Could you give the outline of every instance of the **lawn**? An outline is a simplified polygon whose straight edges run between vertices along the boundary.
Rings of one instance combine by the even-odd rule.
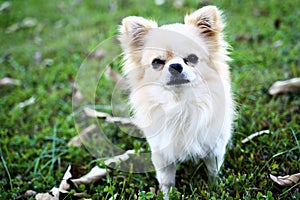
[[[300,172],[300,101],[299,94],[269,95],[268,90],[273,82],[300,76],[300,22],[300,1],[261,0],[249,1],[230,0],[216,1],[185,1],[183,5],[174,6],[172,0],[167,0],[162,6],[155,5],[154,0],[145,1],[131,0],[97,0],[38,1],[32,0],[22,1],[13,0],[5,2],[0,0],[0,78],[9,77],[20,81],[16,84],[0,85],[0,154],[1,158],[0,171],[0,199],[34,199],[34,195],[26,198],[23,194],[28,190],[39,192],[47,192],[54,186],[58,186],[69,164],[76,164],[90,169],[97,164],[102,165],[102,159],[94,155],[89,148],[70,146],[66,145],[82,128],[74,126],[80,119],[80,105],[96,103],[95,108],[99,111],[116,113],[115,108],[124,109],[125,102],[112,101],[117,93],[114,89],[114,81],[104,74],[99,81],[95,79],[97,87],[93,90],[86,84],[80,93],[87,99],[72,98],[74,84],[83,66],[111,61],[112,69],[120,70],[120,56],[112,61],[109,54],[116,55],[120,48],[118,45],[107,45],[104,41],[114,41],[122,18],[131,15],[138,15],[158,20],[159,24],[182,22],[185,14],[209,3],[217,6],[223,10],[227,20],[226,37],[232,47],[231,62],[233,89],[237,105],[237,116],[235,120],[233,136],[220,175],[218,186],[212,186],[208,184],[203,163],[185,162],[178,167],[176,186],[171,195],[172,199],[300,199],[300,184],[283,187],[279,186],[270,179],[269,175],[282,176]],[[143,173],[124,172],[116,169],[95,184],[77,186],[74,191],[85,192],[88,198],[97,199],[109,199],[118,192],[118,199],[153,199],[150,191],[158,190],[154,171]],[[102,129],[115,146],[124,150],[132,149],[137,151],[148,148],[144,140],[125,134],[128,130],[99,120]],[[246,136],[262,130],[269,130],[270,134],[259,136],[246,143],[241,142]],[[98,72],[89,71],[86,78],[93,74]]]

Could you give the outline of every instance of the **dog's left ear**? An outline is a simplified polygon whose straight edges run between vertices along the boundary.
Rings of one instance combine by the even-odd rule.
[[[217,39],[217,38],[222,31],[224,26],[222,20],[221,15],[221,11],[216,8],[218,7],[212,6],[206,6],[184,17],[185,24],[189,24],[198,27],[200,34],[206,37],[213,39]]]

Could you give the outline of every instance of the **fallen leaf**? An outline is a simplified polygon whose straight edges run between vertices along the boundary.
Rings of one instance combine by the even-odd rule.
[[[70,184],[67,182],[72,176],[70,169],[71,171],[71,165],[69,165],[65,173],[59,186],[59,191],[61,191],[65,193],[68,192],[69,188],[70,190]]]
[[[89,173],[77,179],[70,179],[76,175],[77,174],[71,174],[75,172],[74,171],[82,169],[85,171],[82,167],[73,165],[69,165],[65,173],[59,186],[59,188],[53,187],[49,192],[45,193],[39,193],[34,197],[38,200],[58,200],[68,194],[72,187],[71,187],[70,183],[75,184],[88,184],[98,180],[104,176],[106,175],[106,169],[102,169],[97,166],[93,168],[92,169]],[[86,193],[76,193],[72,196],[79,198],[77,197],[82,197],[86,195]]]
[[[276,183],[281,186],[286,187],[291,186],[298,183],[300,180],[300,173],[295,173],[297,174],[283,176],[279,176],[277,177],[271,174],[270,173],[270,178]]]
[[[108,170],[101,168],[97,166],[96,166],[92,168],[90,172],[83,176],[79,178],[75,179],[70,179],[68,180],[77,185],[84,184],[89,184],[97,181],[106,176]]]
[[[268,130],[264,130],[254,133],[242,140],[242,143],[247,143],[248,142],[254,138],[261,135],[266,134],[270,134],[270,131]]]
[[[12,4],[8,1],[3,2],[0,6],[0,12],[3,12],[9,9],[10,9],[11,5]]]
[[[273,43],[273,46],[276,48],[280,47],[281,45],[282,47],[283,41],[281,40],[277,40],[277,41]]]
[[[37,19],[30,17],[26,17],[28,18],[23,19],[21,23],[21,27],[24,28],[28,28],[33,27],[37,25]]]
[[[34,104],[36,99],[35,97],[32,97],[28,99],[23,102],[22,102],[18,104],[18,108],[21,108]]]
[[[53,59],[47,58],[42,61],[42,66],[47,66],[45,67],[52,66],[54,62]]]
[[[48,192],[46,193],[39,193],[35,196],[36,200],[59,200],[59,189],[55,187],[53,188]]]
[[[85,198],[81,198],[79,197],[83,197],[88,195],[87,194],[83,192],[79,193],[74,193],[73,196],[77,198],[75,199],[79,198],[81,199],[78,200],[90,200]]]
[[[152,192],[154,194],[156,194],[156,189],[154,187],[150,187],[149,189],[151,193]]]
[[[118,117],[114,117],[106,113],[100,112],[97,111],[87,107],[82,111],[89,117],[95,117],[103,119],[107,122],[111,123],[115,123],[123,125],[128,125],[135,126],[131,119],[129,118]]]
[[[26,192],[21,195],[16,197],[16,199],[30,199],[28,198],[33,197],[38,193],[35,191],[31,190],[27,190]]]
[[[129,155],[131,154],[135,154],[135,151],[133,150],[127,150],[125,153],[117,156],[111,157],[113,158],[107,159],[108,160],[104,161],[105,165],[109,166],[110,165],[113,163],[118,164],[123,161],[125,161],[129,159],[130,158]]]
[[[97,125],[93,124],[91,125],[86,128],[78,135],[74,137],[69,141],[67,145],[70,146],[80,147],[82,146],[82,142],[90,138],[93,133],[94,129],[95,131],[96,126]]]
[[[109,114],[101,112],[99,112],[90,108],[86,107],[85,109],[84,107],[84,112],[88,117],[92,117],[105,118],[110,116]]]
[[[24,198],[28,197],[27,198],[33,196],[34,196],[38,193],[37,192],[32,190],[28,190],[24,193],[23,197],[26,197]]]
[[[89,184],[98,181],[102,178],[106,176],[106,174],[111,171],[108,169],[101,168],[97,166],[93,167],[88,173],[78,178],[74,178],[84,171],[87,170],[85,169],[87,168],[74,165],[69,165],[65,173],[59,186],[59,188],[53,187],[49,192],[45,193],[39,193],[34,197],[38,200],[57,200],[63,196],[63,195],[67,195],[74,185],[87,184]],[[119,163],[128,159],[130,154],[134,154],[136,152],[133,150],[128,150],[123,154],[113,157],[103,162],[107,165],[109,165],[113,163]],[[76,193],[72,195],[75,197],[82,197],[86,195],[85,193]],[[118,193],[113,196],[117,197]]]
[[[37,25],[37,20],[34,18],[28,17],[24,19],[20,22],[13,24],[7,28],[6,29],[6,33],[9,34],[17,31],[22,28],[28,28],[33,27]]]
[[[274,95],[282,93],[296,92],[300,92],[300,78],[294,78],[284,81],[277,81],[271,86],[269,90],[269,94]]]
[[[16,24],[13,24],[6,28],[6,29],[5,33],[9,34],[15,32],[21,28],[19,23],[14,23]]]
[[[0,79],[0,86],[7,85],[20,85],[20,80],[14,79],[7,77],[3,77],[5,78]]]

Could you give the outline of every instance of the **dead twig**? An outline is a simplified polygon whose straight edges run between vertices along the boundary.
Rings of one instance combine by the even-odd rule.
[[[244,139],[242,141],[243,144],[248,142],[254,138],[261,135],[266,134],[270,134],[270,131],[268,130],[263,130],[252,134]]]

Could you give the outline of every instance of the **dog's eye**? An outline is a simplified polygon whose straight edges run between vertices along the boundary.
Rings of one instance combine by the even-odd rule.
[[[157,58],[152,61],[152,65],[154,69],[158,69],[164,65],[165,63],[165,61]]]
[[[186,59],[185,57],[184,62],[187,64],[196,64],[198,62],[198,58],[195,54],[190,54]]]

